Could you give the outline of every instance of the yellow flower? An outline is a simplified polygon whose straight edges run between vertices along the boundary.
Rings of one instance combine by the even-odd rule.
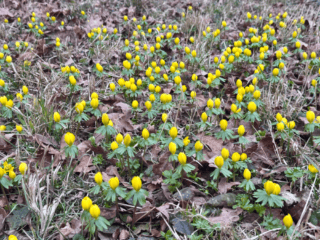
[[[83,210],[88,211],[89,211],[89,210],[92,205],[92,200],[87,196],[83,198],[81,203]]]
[[[119,185],[119,179],[116,177],[112,177],[114,178],[110,178],[108,182],[111,188],[111,189],[115,190]]]
[[[55,112],[54,115],[54,121],[56,122],[60,122],[60,114],[57,112]]]
[[[126,136],[124,138],[124,144],[127,148],[129,146],[131,142],[131,138],[130,134],[126,134]]]
[[[234,113],[239,113],[241,110],[241,108],[237,109],[237,106],[234,104],[232,104],[231,107],[231,111]],[[241,94],[241,96],[242,96],[242,95]]]
[[[8,238],[8,240],[18,240],[18,238],[16,236],[12,235],[11,234]]]
[[[251,173],[249,169],[245,169],[243,173],[244,178],[248,181],[249,180],[251,179]]]
[[[190,48],[186,47],[185,46],[185,51],[187,55],[190,54],[190,50],[191,52]]]
[[[243,136],[245,132],[245,127],[242,125],[241,124],[238,128],[238,132],[239,136]]]
[[[208,99],[207,103],[207,107],[210,109],[214,108],[213,107],[213,100],[212,99]]]
[[[118,145],[116,141],[113,141],[111,144],[111,148],[113,151],[117,149],[118,147]]]
[[[0,80],[0,86],[3,87],[5,86],[5,81],[1,79]]]
[[[191,53],[192,56],[195,57],[197,56],[197,54],[195,50],[194,49]]]
[[[147,101],[146,100],[145,105],[148,110],[149,111],[150,111],[152,107],[152,103],[150,101]]]
[[[222,21],[222,26],[224,27],[228,26],[227,25],[226,21]]]
[[[290,214],[286,215],[283,219],[283,222],[287,229],[288,229],[292,226],[293,222],[293,220]]]
[[[6,126],[4,125],[0,125],[0,133],[6,130]]]
[[[306,117],[309,122],[309,123],[313,123],[314,119],[315,119],[315,115],[313,111],[309,111],[306,113]]]
[[[99,173],[96,173],[94,178],[96,183],[100,186],[102,184],[103,180],[103,178],[101,172],[97,172]]]
[[[277,127],[276,125],[278,131],[283,131],[285,126],[284,126],[283,122],[281,122],[277,123]]]
[[[201,116],[202,121],[205,122],[206,122],[208,117],[206,113],[207,112],[203,112]]]
[[[298,40],[295,44],[296,48],[300,48],[301,46],[301,44]]]
[[[74,76],[72,74],[70,77],[69,75],[69,80],[70,84],[74,86],[74,84],[75,86],[77,82]]]
[[[267,194],[269,195],[273,193],[275,186],[273,182],[268,180],[268,181],[264,183],[264,187]]]
[[[28,94],[28,87],[24,86],[23,85],[22,90],[25,96],[26,95]]]
[[[194,91],[193,90],[190,94],[190,95],[193,100],[196,96],[196,92]]]
[[[224,147],[221,151],[221,155],[224,160],[227,160],[229,157],[229,150],[225,148]]]
[[[104,71],[103,70],[103,67],[99,64],[101,63],[97,63],[96,65],[96,69],[100,72]]]
[[[176,144],[174,142],[170,142],[168,148],[169,146],[169,150],[173,156],[176,152]]]
[[[109,122],[109,118],[107,113],[103,113],[102,116],[102,123],[105,125],[103,126],[107,126]]]
[[[174,139],[177,137],[178,131],[176,127],[172,127],[169,132],[169,134],[173,140]]]
[[[250,102],[248,105],[248,110],[252,113],[256,111],[256,107],[257,108],[255,103],[254,102]]]
[[[235,162],[236,162],[240,160],[240,154],[237,152],[236,152],[232,154],[232,161]]]
[[[261,94],[262,93],[258,90],[256,90],[255,92],[254,90],[253,97],[257,100],[260,98]]]
[[[133,177],[133,178],[131,182],[132,182],[132,186],[134,189],[134,190],[138,192],[141,188],[142,186],[142,182],[139,176],[137,176]]]
[[[116,87],[114,83],[110,83],[109,87],[110,85],[110,89],[113,93],[114,92]]]
[[[5,173],[5,171],[1,166],[0,168],[0,180],[2,178]]]
[[[145,127],[142,132],[142,136],[146,141],[149,137],[149,132]]]
[[[221,102],[219,98],[216,98],[215,101],[215,108],[219,108],[221,104]]]
[[[10,163],[9,165],[7,161],[6,160],[3,164],[3,168],[5,172],[6,173],[7,173],[14,170],[14,168]]]
[[[66,143],[70,146],[72,146],[75,140],[75,138],[74,134],[73,134],[69,132],[68,131],[65,135],[64,139]]]
[[[165,122],[167,121],[167,117],[168,117],[166,113],[163,113],[162,116],[162,121]]]
[[[97,98],[93,98],[90,103],[90,104],[93,109],[97,109],[99,105],[99,100]]]
[[[26,172],[28,168],[27,164],[25,162],[21,162],[19,166],[19,170],[22,175],[24,175]]]
[[[316,174],[314,173],[318,173],[318,169],[313,166],[315,165],[309,164],[308,167],[308,169],[310,172]]]
[[[227,120],[223,119],[220,121],[220,126],[223,131],[225,131],[227,128],[228,124]]]
[[[274,183],[274,189],[272,194],[277,195],[281,192],[281,186],[280,188],[279,184]]]
[[[316,53],[314,52],[311,53],[311,58],[314,59],[316,58]]]
[[[196,152],[198,152],[202,150],[203,148],[203,144],[198,140],[195,144],[195,148]]]
[[[7,101],[6,106],[7,108],[11,109],[12,108],[14,103],[13,102],[11,99]]]
[[[311,82],[311,85],[314,87],[316,87],[317,83],[317,80],[313,79]]]
[[[82,103],[76,103],[75,108],[76,112],[80,114],[83,112],[84,108]]]
[[[188,136],[184,138],[183,142],[185,147],[189,145],[190,142],[189,137],[190,136]]]
[[[119,144],[121,144],[123,140],[123,135],[120,133],[118,133],[116,137],[116,142]]]
[[[22,132],[23,128],[21,125],[16,125],[16,129],[20,134]]]
[[[97,219],[100,215],[100,207],[99,209],[98,205],[95,204],[91,206],[89,212],[90,210],[90,214],[93,218]]]
[[[252,17],[250,12],[247,12],[247,18],[250,19],[252,18],[250,17]]]
[[[15,179],[16,175],[14,171],[9,171],[9,175],[10,179]]]
[[[187,158],[186,154],[182,152],[180,152],[178,156],[178,161],[179,161],[181,165],[185,165],[186,164]]]
[[[241,159],[241,161],[245,161],[247,158],[247,154],[246,153],[242,153],[240,157]]]
[[[218,168],[221,169],[221,168],[224,164],[224,160],[223,159],[221,156],[219,156],[215,158],[215,163]]]
[[[290,121],[288,124],[289,129],[293,129],[295,126],[295,122],[294,121]]]

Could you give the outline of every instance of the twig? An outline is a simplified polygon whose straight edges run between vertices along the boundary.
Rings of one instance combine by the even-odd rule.
[[[246,240],[252,240],[257,239],[262,236],[270,232],[277,231],[281,229],[282,228],[275,228],[277,229],[273,229],[265,232],[257,236],[251,238],[243,239]]]

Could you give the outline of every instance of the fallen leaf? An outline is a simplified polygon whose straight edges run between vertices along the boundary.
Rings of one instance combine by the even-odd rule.
[[[119,236],[119,240],[124,240],[128,239],[130,235],[129,231],[128,231],[124,229],[123,229],[120,234]]]
[[[220,223],[222,227],[223,226],[225,227],[230,225],[234,222],[236,222],[240,219],[239,216],[243,211],[242,209],[238,207],[237,209],[222,208],[222,211],[220,215],[215,217],[211,217],[207,218],[208,221],[213,224],[217,224]]]

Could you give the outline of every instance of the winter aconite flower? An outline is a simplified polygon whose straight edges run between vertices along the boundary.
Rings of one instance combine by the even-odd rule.
[[[22,175],[24,175],[26,172],[28,168],[26,163],[25,162],[21,162],[19,166],[19,170]]]
[[[127,148],[129,146],[131,142],[131,138],[130,134],[126,134],[126,136],[124,138],[124,144]]]
[[[190,141],[188,136],[184,138],[183,142],[185,147],[189,145]]]
[[[238,132],[239,136],[243,136],[245,132],[245,127],[242,125],[241,124],[238,128]]]
[[[146,141],[149,137],[149,132],[145,127],[142,132],[142,136]]]
[[[249,180],[251,179],[251,173],[249,169],[245,169],[243,173],[244,178],[248,181]]]
[[[55,112],[54,115],[54,121],[58,123],[59,121],[60,123],[60,114],[57,112]]]
[[[220,121],[220,127],[224,132],[227,128],[228,124],[227,120],[223,119]]]
[[[240,154],[238,152],[234,152],[236,153],[233,153],[231,158],[233,162],[238,162],[240,159]]]
[[[114,178],[110,178],[108,182],[111,188],[111,189],[115,190],[119,185],[119,179],[116,177],[112,177]]]
[[[268,181],[264,183],[264,187],[267,194],[269,195],[273,193],[275,186],[273,182],[268,180]]]
[[[169,132],[169,134],[173,140],[174,139],[177,137],[178,133],[178,131],[176,127],[172,127]]]
[[[81,203],[83,210],[88,211],[89,211],[89,210],[92,205],[92,200],[87,196],[83,198]]]
[[[99,105],[99,100],[97,98],[93,98],[90,103],[90,104],[93,109],[97,109]]]
[[[99,209],[98,205],[95,204],[91,206],[89,211],[91,216],[96,219],[100,216],[100,207]]]
[[[203,144],[198,140],[195,144],[195,148],[196,152],[198,152],[202,150],[203,148]]]
[[[96,183],[100,186],[102,184],[103,180],[103,178],[101,172],[97,172],[99,173],[96,173],[94,179]]]
[[[175,143],[174,142],[170,142],[168,148],[169,146],[169,150],[173,156],[174,154],[175,156],[176,150],[177,148]]]
[[[22,132],[23,128],[21,125],[16,125],[16,129],[20,134]]]
[[[286,215],[283,219],[283,222],[287,229],[291,227],[293,223],[293,220],[290,214]]]
[[[65,135],[64,139],[66,143],[70,146],[72,146],[75,140],[75,138],[74,134],[73,134],[69,132],[68,131]]]
[[[215,163],[218,168],[221,169],[224,164],[224,161],[222,157],[220,156],[219,156],[215,158]]]
[[[315,119],[315,115],[313,111],[309,111],[306,113],[306,117],[309,123],[313,123],[314,119]]]
[[[254,102],[250,102],[248,105],[248,109],[251,113],[255,112],[257,108],[255,103]]]
[[[12,235],[11,234],[8,238],[8,240],[18,240],[18,238],[16,236]]]
[[[224,147],[221,151],[221,155],[224,160],[227,160],[229,157],[229,150],[225,148]]]
[[[319,172],[317,168],[316,168],[311,164],[308,165],[308,170],[312,173],[314,174]]]
[[[187,160],[187,157],[185,153],[181,152],[180,152],[178,156],[178,160],[181,165],[185,165]]]
[[[142,186],[142,182],[139,176],[135,176],[134,178],[133,176],[132,182],[131,180],[132,186],[134,189],[134,190],[138,192],[141,188]]]
[[[113,151],[116,151],[114,150],[118,149],[118,143],[115,141],[114,140],[111,144],[111,146],[110,146]]]
[[[281,192],[281,188],[279,184],[274,183],[274,189],[272,194],[277,195]]]

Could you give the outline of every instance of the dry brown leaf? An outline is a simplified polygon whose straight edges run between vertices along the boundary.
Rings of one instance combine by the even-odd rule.
[[[154,174],[161,176],[162,176],[162,173],[167,170],[173,169],[172,163],[169,162],[168,159],[171,154],[168,150],[167,152],[166,152],[160,156],[158,164],[154,164],[153,166],[153,170]]]
[[[240,184],[240,182],[227,182],[227,179],[225,178],[221,178],[221,179],[218,186],[218,193],[223,194],[227,193],[229,189],[230,191],[234,185],[235,186],[236,186]]]
[[[239,216],[243,211],[241,208],[233,209],[226,208],[222,208],[222,211],[220,215],[216,217],[211,217],[207,218],[210,223],[215,224],[220,223],[223,228],[223,226],[225,227],[230,225],[234,222],[238,221],[240,219]]]
[[[1,232],[4,226],[5,222],[6,221],[4,221],[7,215],[6,210],[5,212],[4,208],[0,208],[0,230]]]
[[[70,223],[67,222],[65,227],[64,225],[64,227],[60,229],[61,234],[60,235],[60,239],[63,240],[64,238],[64,236],[69,238],[73,238],[75,235],[80,233],[81,231],[81,226],[82,224],[80,220],[76,219],[72,219]],[[62,234],[64,235],[61,235]]]
[[[128,231],[124,229],[123,229],[120,234],[119,236],[119,240],[124,240],[128,239],[130,235],[129,231]]]
[[[0,8],[0,16],[10,17],[14,17],[14,15],[10,12],[8,8]]]
[[[156,210],[162,213],[167,219],[167,222],[170,218],[169,219],[169,214],[168,210],[170,207],[169,203],[166,203],[161,206],[156,208]]]

